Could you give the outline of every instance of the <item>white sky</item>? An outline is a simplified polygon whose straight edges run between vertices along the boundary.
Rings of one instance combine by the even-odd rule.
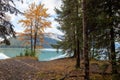
[[[51,17],[48,19],[53,23],[51,24],[52,28],[49,28],[44,31],[46,32],[50,32],[62,35],[64,34],[58,30],[57,31],[57,27],[59,24],[54,20],[57,15],[56,14],[54,10],[56,8],[60,8],[61,4],[61,0],[22,0],[25,2],[23,4],[15,0],[14,0],[17,8],[20,10],[24,12],[28,7],[28,5],[32,3],[33,2],[37,3],[37,4],[41,3],[44,4],[44,7],[49,9],[48,10],[47,12],[50,14]],[[23,19],[23,16],[21,15],[16,15],[18,16],[12,15],[11,21],[15,26],[15,28],[14,29],[18,32],[22,32],[23,30],[22,25],[20,24],[18,24],[18,20]]]

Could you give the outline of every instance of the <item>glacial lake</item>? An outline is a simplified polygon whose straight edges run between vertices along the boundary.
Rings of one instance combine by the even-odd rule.
[[[37,52],[36,56],[37,56],[39,61],[47,61],[56,59],[65,57],[66,54],[63,54],[62,50],[58,50],[60,51],[58,53],[56,49],[38,49]],[[14,57],[18,56],[21,54],[19,53],[24,53],[25,52],[25,48],[0,48],[0,53],[2,53],[11,58]]]

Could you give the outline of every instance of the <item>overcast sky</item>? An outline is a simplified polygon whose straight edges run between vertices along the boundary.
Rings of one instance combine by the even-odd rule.
[[[54,10],[56,8],[60,8],[61,4],[61,0],[22,0],[25,2],[23,4],[15,0],[14,0],[17,8],[23,12],[24,11],[28,8],[28,5],[34,2],[37,4],[41,3],[45,5],[45,6],[43,7],[48,8],[47,14],[48,13],[49,13],[51,17],[48,19],[52,22],[52,26],[51,24],[52,28],[49,28],[44,31],[49,32],[50,32],[63,35],[63,33],[62,33],[55,28],[59,25],[55,20],[54,20],[57,15],[56,14]],[[22,25],[20,24],[18,24],[18,20],[23,19],[22,15],[16,15],[18,16],[12,15],[12,17],[11,22],[15,25],[15,29],[18,33],[19,32],[23,31]]]

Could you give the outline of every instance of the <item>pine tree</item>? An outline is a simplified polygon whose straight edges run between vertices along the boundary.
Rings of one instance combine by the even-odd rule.
[[[16,14],[20,13],[21,15],[21,12],[9,3],[11,2],[14,6],[15,5],[13,0],[0,0],[0,37],[4,39],[3,43],[7,43],[5,44],[10,45],[10,43],[8,39],[6,38],[9,37],[15,37],[15,32],[13,28],[14,26],[10,21],[6,20],[6,18],[7,14],[5,13],[9,12],[11,14]]]
[[[61,27],[60,25],[60,30],[64,32],[65,34],[64,39],[61,41],[57,43],[59,44],[55,47],[59,48],[57,47],[64,49],[62,50],[66,52],[69,54],[73,53],[73,57],[76,57],[76,68],[80,68],[80,54],[82,51],[82,31],[81,26],[82,28],[82,23],[80,23],[82,18],[81,17],[81,9],[80,5],[81,1],[79,0],[63,0],[63,5],[61,6],[61,10],[56,9],[57,15],[58,13],[58,18],[56,20],[60,23]]]
[[[106,3],[102,4],[105,6],[104,9],[103,9],[106,14],[108,22],[107,25],[108,23],[108,27],[107,27],[110,31],[109,30],[110,38],[110,43],[111,57],[112,71],[112,79],[115,80],[115,76],[113,75],[116,75],[118,73],[117,70],[116,64],[117,66],[116,62],[116,58],[115,45],[116,34],[119,30],[120,32],[119,28],[120,29],[119,25],[120,19],[119,21],[120,16],[120,12],[119,9],[120,5],[120,1],[118,0],[107,0]]]
[[[120,18],[120,10],[119,12],[120,2],[117,0],[109,0],[101,1],[103,0],[98,0],[93,2],[97,3],[95,2],[97,2],[98,7],[96,9],[98,10],[94,10],[97,12],[95,13],[99,12],[97,15],[96,20],[97,24],[96,22],[97,25],[92,28],[93,29],[91,33],[95,33],[96,34],[92,34],[90,35],[94,36],[94,41],[97,46],[95,47],[99,49],[100,48],[106,48],[110,49],[111,58],[112,70],[113,77],[115,73],[116,74],[117,74],[116,61],[115,43],[116,39],[120,37],[119,35],[118,37],[118,33],[120,30],[119,26]],[[93,10],[88,11],[91,12],[91,11]],[[112,79],[114,80],[114,78]],[[91,24],[91,21],[90,22]],[[95,37],[96,36],[98,37]]]

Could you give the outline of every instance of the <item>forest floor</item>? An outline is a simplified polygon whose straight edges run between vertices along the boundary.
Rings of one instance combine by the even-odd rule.
[[[15,58],[3,60],[0,60],[0,80],[83,80],[84,76],[84,70],[83,61],[81,61],[81,68],[79,69],[75,69],[75,59],[73,58],[59,59],[51,61],[38,61],[35,59],[31,57],[19,57]],[[111,66],[109,62],[105,61],[91,61],[90,64],[90,76],[91,80],[111,80]],[[120,71],[120,63],[118,63],[118,71]]]

